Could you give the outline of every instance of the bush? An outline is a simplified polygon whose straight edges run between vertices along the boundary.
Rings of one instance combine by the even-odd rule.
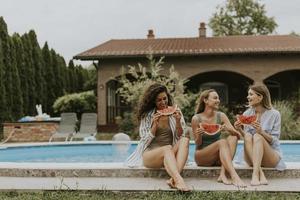
[[[134,115],[132,112],[125,112],[123,118],[122,118],[120,123],[119,126],[120,131],[127,134],[132,138],[130,139],[137,139],[138,137],[138,132],[137,128],[139,128],[135,125],[138,124],[135,122]]]
[[[290,139],[288,140],[296,139],[300,139],[300,117],[295,114],[294,109],[295,104],[285,101],[275,101],[273,105],[274,105],[274,108],[278,110],[281,114],[281,139]]]
[[[84,112],[96,112],[96,97],[93,91],[88,91],[86,92],[69,94],[58,98],[54,103],[53,108],[55,113],[70,112],[75,112],[79,115],[80,115]]]
[[[163,75],[162,72],[164,70],[163,63],[163,57],[156,61],[151,54],[147,57],[150,65],[146,66],[139,64],[136,66],[127,66],[127,68],[122,67],[121,77],[118,81],[120,82],[121,86],[117,91],[120,95],[122,99],[125,103],[133,108],[137,108],[140,99],[146,88],[153,83],[157,82],[162,84],[166,86],[171,94],[174,98],[174,101],[181,109],[190,105],[189,96],[187,93],[184,93],[185,86],[183,85],[188,81],[180,78],[179,74],[175,70],[174,66],[170,66],[167,74]],[[137,122],[134,118],[134,114],[130,114],[125,116],[121,125],[121,129],[125,129],[122,131],[127,131],[132,137],[133,139],[137,139],[137,130],[138,126]]]

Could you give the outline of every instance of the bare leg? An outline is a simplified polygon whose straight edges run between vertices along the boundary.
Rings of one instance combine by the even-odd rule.
[[[144,152],[143,157],[144,165],[149,168],[159,168],[163,166],[164,166],[167,172],[173,179],[175,183],[175,186],[178,190],[183,191],[189,191],[189,189],[186,185],[178,170],[177,164],[174,151],[173,150],[171,145],[167,145],[165,146],[156,148],[152,150]]]
[[[173,148],[174,153],[175,151],[176,156],[176,160],[177,166],[179,173],[181,173],[186,163],[188,157],[189,147],[189,138],[185,137],[182,137]],[[167,180],[167,184],[172,188],[176,187],[175,186],[175,184],[173,178],[169,178],[171,179]]]
[[[253,160],[252,156],[253,152],[253,136],[251,134],[247,133],[246,133],[244,137],[244,156],[245,160],[249,166],[253,166]]]
[[[253,155],[253,172],[251,184],[253,185],[268,184],[268,182],[261,168],[261,166],[270,167],[275,167],[278,162],[280,158],[278,154],[274,151],[270,145],[261,135],[257,134],[255,134],[253,140],[254,138]],[[256,182],[256,178],[253,183],[253,180],[254,176],[258,176],[259,178],[259,183]]]
[[[230,151],[230,149],[228,143],[225,139],[221,139],[200,150],[197,150],[195,154],[195,160],[198,165],[207,166],[211,166],[219,159],[220,159],[222,164],[224,167],[226,171],[228,171],[233,181],[233,184],[239,187],[244,187],[246,186],[242,180],[240,179],[233,166],[232,161],[232,157]]]
[[[231,155],[232,160],[236,151],[237,143],[238,140],[236,136],[228,136],[226,140],[227,140],[229,147]],[[233,183],[229,180],[228,179],[226,175],[226,171],[223,165],[221,167],[220,177],[219,175],[218,182],[223,182],[225,184],[231,184]]]

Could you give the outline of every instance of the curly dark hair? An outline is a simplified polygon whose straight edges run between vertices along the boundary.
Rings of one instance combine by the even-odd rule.
[[[140,101],[139,106],[137,112],[137,117],[138,121],[139,121],[146,116],[147,113],[156,107],[156,99],[159,94],[163,92],[164,92],[167,94],[168,100],[168,105],[171,106],[173,105],[173,99],[167,89],[166,86],[163,85],[158,83],[153,83],[155,84],[150,85],[146,90]]]

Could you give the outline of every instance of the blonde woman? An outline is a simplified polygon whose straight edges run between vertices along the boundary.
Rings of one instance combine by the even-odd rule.
[[[272,107],[270,94],[268,89],[265,85],[257,84],[249,87],[247,99],[250,107],[242,114],[247,116],[256,115],[257,120],[253,122],[249,125],[243,125],[239,119],[235,122],[234,126],[244,137],[244,158],[248,165],[253,166],[253,171],[252,176],[251,185],[255,186],[268,184],[268,182],[261,167],[275,167],[278,169],[284,169],[285,165],[282,160],[282,156],[279,139],[280,135],[281,123],[281,116],[279,112]]]
[[[239,132],[234,129],[227,116],[223,113],[218,111],[220,102],[219,97],[216,91],[212,89],[203,91],[200,95],[196,109],[196,113],[192,119],[192,128],[196,146],[195,156],[195,160],[198,166],[217,166],[221,165],[221,170],[220,175],[218,179],[219,182],[223,182],[225,184],[233,184],[239,187],[245,187],[245,184],[240,178],[236,172],[233,165],[232,160],[236,151],[237,141],[239,137]],[[200,123],[218,124],[222,124],[223,129],[227,130],[231,135],[226,138],[228,139],[220,139],[221,132],[219,132],[214,135],[207,135],[204,131]],[[227,177],[226,172],[227,172],[230,177]]]

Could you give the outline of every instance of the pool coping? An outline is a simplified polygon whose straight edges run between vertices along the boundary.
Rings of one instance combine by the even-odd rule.
[[[130,168],[126,166],[122,162],[108,163],[93,162],[85,163],[53,163],[49,162],[45,163],[31,162],[0,162],[0,176],[17,177],[121,177],[169,177],[164,169],[149,169],[144,167]],[[137,144],[139,141],[97,141],[81,142],[76,141],[74,142],[54,142],[50,143],[46,142],[32,143],[8,143],[0,146],[7,148],[33,146],[62,145],[72,144],[74,145],[87,144]],[[220,167],[199,167],[193,162],[189,162],[185,167],[183,171],[183,177],[204,177],[208,178],[215,177],[220,173]],[[275,169],[267,168],[264,169],[267,177],[284,178],[300,178],[300,162],[286,162],[287,169],[283,171],[279,171]],[[238,173],[242,177],[250,177],[252,173],[252,168],[244,165],[239,165],[235,163],[235,167]],[[300,141],[280,141],[283,143],[300,144]],[[243,143],[241,140],[239,143]]]
[[[48,146],[55,145],[66,145],[70,144],[74,145],[87,144],[138,144],[139,141],[119,141],[107,140],[103,140],[101,141],[70,141],[64,142],[66,141],[60,142],[28,142],[16,143],[7,143],[0,145],[0,149],[11,147],[17,147],[36,146],[45,146],[50,145]],[[300,144],[300,140],[280,140],[280,143],[285,144]],[[237,142],[240,144],[243,144],[244,142],[245,141],[241,140]],[[190,144],[194,144],[194,141],[190,141]]]

